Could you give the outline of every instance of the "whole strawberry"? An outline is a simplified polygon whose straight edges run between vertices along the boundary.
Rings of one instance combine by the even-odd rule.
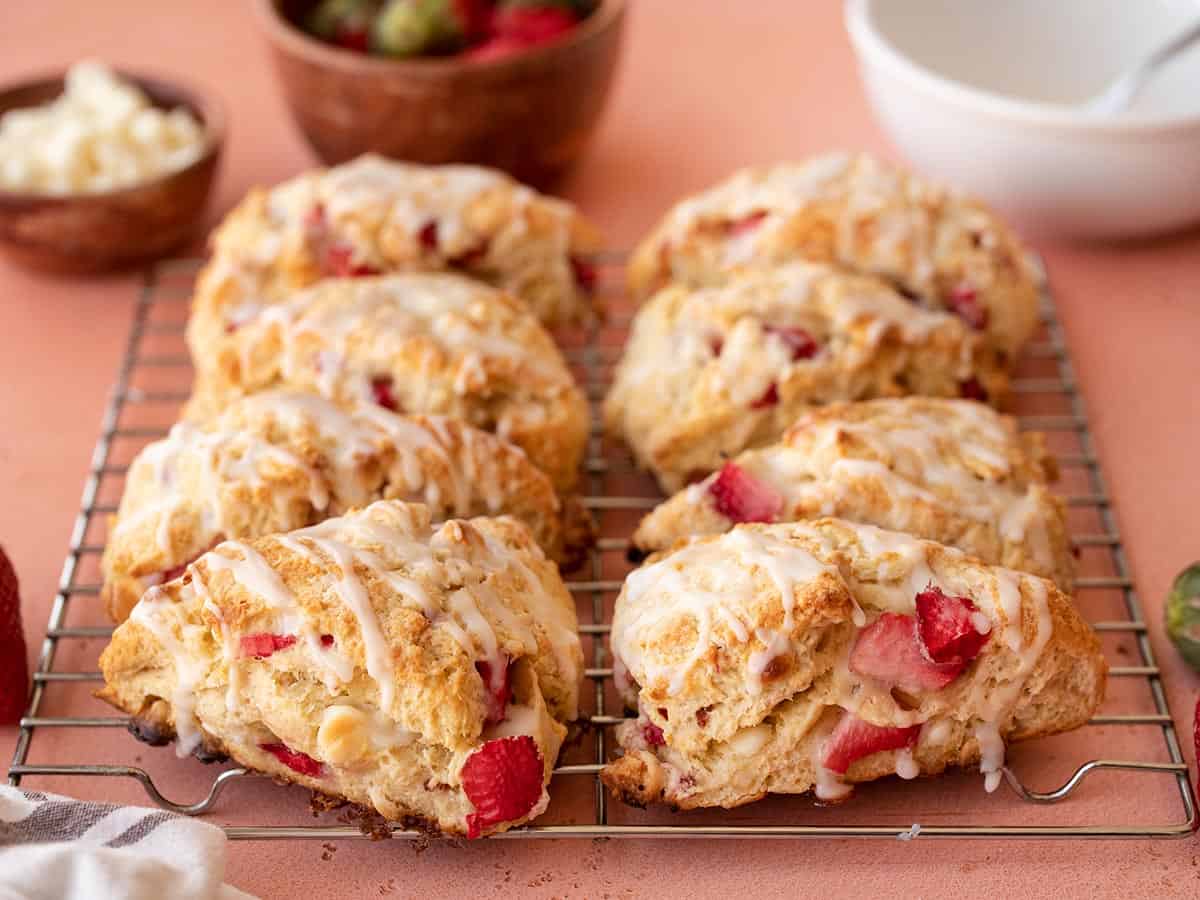
[[[6,554],[0,547],[0,724],[16,724],[25,711],[29,685],[17,576]]]

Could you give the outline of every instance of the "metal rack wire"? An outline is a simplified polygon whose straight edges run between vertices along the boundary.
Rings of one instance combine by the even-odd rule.
[[[1021,427],[1045,431],[1065,472],[1075,548],[1085,559],[1078,584],[1080,608],[1088,618],[1088,593],[1103,593],[1113,598],[1100,617],[1089,616],[1103,640],[1132,640],[1135,651],[1118,642],[1113,651],[1133,658],[1110,660],[1112,683],[1140,682],[1147,690],[1132,710],[1096,716],[1083,731],[1100,733],[1072,773],[1052,791],[1033,791],[1009,767],[1003,775],[1020,808],[1005,821],[976,822],[952,814],[948,824],[904,824],[939,819],[913,810],[930,798],[928,785],[906,786],[905,819],[870,822],[873,812],[865,807],[842,814],[797,799],[762,813],[713,818],[634,813],[609,802],[597,776],[609,749],[606,730],[623,719],[611,688],[606,643],[610,605],[629,566],[624,559],[630,522],[660,499],[651,482],[637,472],[626,450],[609,442],[594,425],[585,470],[586,504],[598,520],[601,536],[586,565],[567,580],[579,603],[582,636],[592,644],[588,728],[575,752],[584,762],[565,761],[556,769],[555,796],[591,789],[590,815],[576,814],[574,823],[534,825],[497,836],[502,839],[586,837],[819,838],[1175,838],[1190,835],[1197,820],[1196,803],[1121,542],[1052,299],[1046,295],[1041,332],[1026,353],[1026,364],[1013,385]],[[254,774],[230,767],[208,780],[208,794],[192,804],[170,801],[145,767],[72,761],[39,762],[36,751],[59,729],[123,729],[128,721],[96,703],[94,715],[45,716],[52,692],[76,685],[94,686],[101,678],[94,668],[58,667],[61,656],[79,657],[77,645],[101,642],[111,631],[106,625],[68,625],[72,608],[97,603],[101,585],[88,579],[102,551],[106,516],[113,513],[127,466],[113,455],[116,442],[162,438],[186,392],[190,365],[182,339],[187,299],[198,262],[179,259],[148,272],[136,307],[128,344],[102,424],[39,657],[28,714],[22,721],[8,781],[13,785],[35,776],[133,779],[161,807],[188,814],[219,813],[218,799],[230,784]],[[1100,771],[1124,772],[1139,792],[1148,778],[1174,782],[1147,824],[1102,820],[1081,825],[1031,821],[1030,810],[1077,796]],[[595,414],[630,318],[617,302],[606,324],[562,337],[565,354],[585,386]],[[355,824],[297,824],[225,824],[233,839],[340,839],[364,837]],[[1162,740],[1145,745],[1165,760],[1091,758],[1106,752],[1113,742],[1107,730],[1141,728],[1157,729]],[[151,407],[170,417],[145,425],[131,413]],[[609,282],[620,257],[599,260]],[[395,826],[393,838],[424,839],[424,835]],[[127,755],[138,752],[131,736]]]

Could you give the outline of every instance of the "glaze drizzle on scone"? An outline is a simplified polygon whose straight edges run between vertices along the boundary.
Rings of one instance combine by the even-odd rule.
[[[237,400],[212,422],[175,424],[167,438],[147,446],[132,463],[102,562],[105,605],[114,621],[123,621],[146,588],[177,576],[188,562],[226,538],[251,538],[305,526],[383,498],[425,502],[436,521],[480,514],[509,513],[525,523],[544,550],[557,561],[568,563],[576,557],[588,535],[587,518],[573,498],[561,502],[548,478],[517,448],[457,420],[436,416],[401,416],[373,406],[350,415],[320,396],[283,391],[270,391]]]
[[[253,190],[213,234],[213,260],[199,279],[193,313],[198,329],[207,333],[235,321],[239,306],[275,303],[322,278],[419,271],[458,271],[509,291],[524,299],[544,323],[561,324],[589,319],[594,278],[588,258],[600,246],[596,230],[567,203],[535,192],[497,171],[469,166],[424,166],[402,163],[369,154],[331,169],[310,172],[268,190]]]
[[[278,386],[327,396],[345,409],[376,409],[453,416],[516,444],[565,491],[574,485],[587,431],[587,404],[552,339],[520,300],[464,277],[444,274],[412,274],[324,281],[282,303],[247,310],[234,327],[200,337],[199,326],[193,324],[193,354],[197,371],[193,397],[185,412],[190,419],[210,417],[235,398]]]
[[[1005,742],[1067,730],[1085,723],[1102,701],[1107,668],[1096,637],[1064,595],[1047,580],[979,562],[943,545],[833,518],[783,525],[742,525],[723,535],[697,539],[657,558],[629,576],[615,607],[611,645],[624,699],[640,716],[619,726],[617,736],[625,755],[606,766],[601,778],[620,796],[632,804],[665,803],[681,808],[741,805],[771,793],[815,792],[821,800],[840,799],[853,783],[896,773],[909,777],[982,761],[989,791],[998,784]]]
[[[658,293],[639,310],[604,407],[609,432],[624,438],[641,464],[654,472],[664,489],[672,491],[719,468],[725,458],[747,448],[773,443],[808,408],[826,403],[911,394],[952,397],[981,392],[998,403],[1006,394],[1007,377],[990,349],[955,317],[914,307],[877,279],[847,275],[823,265],[793,263],[774,269],[742,273],[720,287],[699,289],[671,286]]]
[[[1009,229],[984,205],[865,155],[833,154],[797,164],[787,163],[740,171],[723,182],[676,205],[636,251],[629,268],[632,293],[643,298],[669,281],[712,286],[742,268],[775,265],[798,259],[835,263],[850,270],[882,276],[929,308],[951,311],[1013,360],[1037,324],[1037,289],[1023,247]]]
[[[106,687],[97,695],[133,716],[150,732],[177,737],[177,752],[225,753],[244,765],[374,809],[390,820],[418,819],[445,832],[474,836],[508,828],[539,815],[567,722],[575,718],[582,659],[573,602],[556,571],[520,524],[509,518],[456,520],[432,527],[426,507],[382,500],[360,511],[285,535],[223,543],[188,567],[184,577],[150,589],[100,659]]]
[[[1070,594],[1074,569],[1063,504],[1046,486],[1057,474],[1040,434],[1018,434],[1015,420],[972,401],[913,397],[835,404],[805,413],[784,435],[781,443],[744,453],[725,463],[720,471],[676,494],[649,514],[638,527],[632,542],[643,551],[663,550],[682,537],[719,533],[745,521],[788,521],[833,516],[909,533],[957,547],[984,561],[1050,578]]]

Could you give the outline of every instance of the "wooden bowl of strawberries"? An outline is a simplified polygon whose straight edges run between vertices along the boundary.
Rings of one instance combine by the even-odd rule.
[[[625,11],[623,0],[257,0],[258,13],[293,117],[320,158],[333,165],[369,151],[420,163],[470,163],[498,167],[531,184],[546,185],[579,156],[600,116],[616,66]]]

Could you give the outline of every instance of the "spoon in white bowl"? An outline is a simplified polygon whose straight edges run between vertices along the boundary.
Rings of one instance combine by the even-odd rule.
[[[1126,111],[1151,78],[1161,67],[1181,53],[1200,41],[1200,20],[1197,20],[1161,44],[1110,82],[1106,88],[1083,104],[1085,110],[1098,116],[1112,116]]]

